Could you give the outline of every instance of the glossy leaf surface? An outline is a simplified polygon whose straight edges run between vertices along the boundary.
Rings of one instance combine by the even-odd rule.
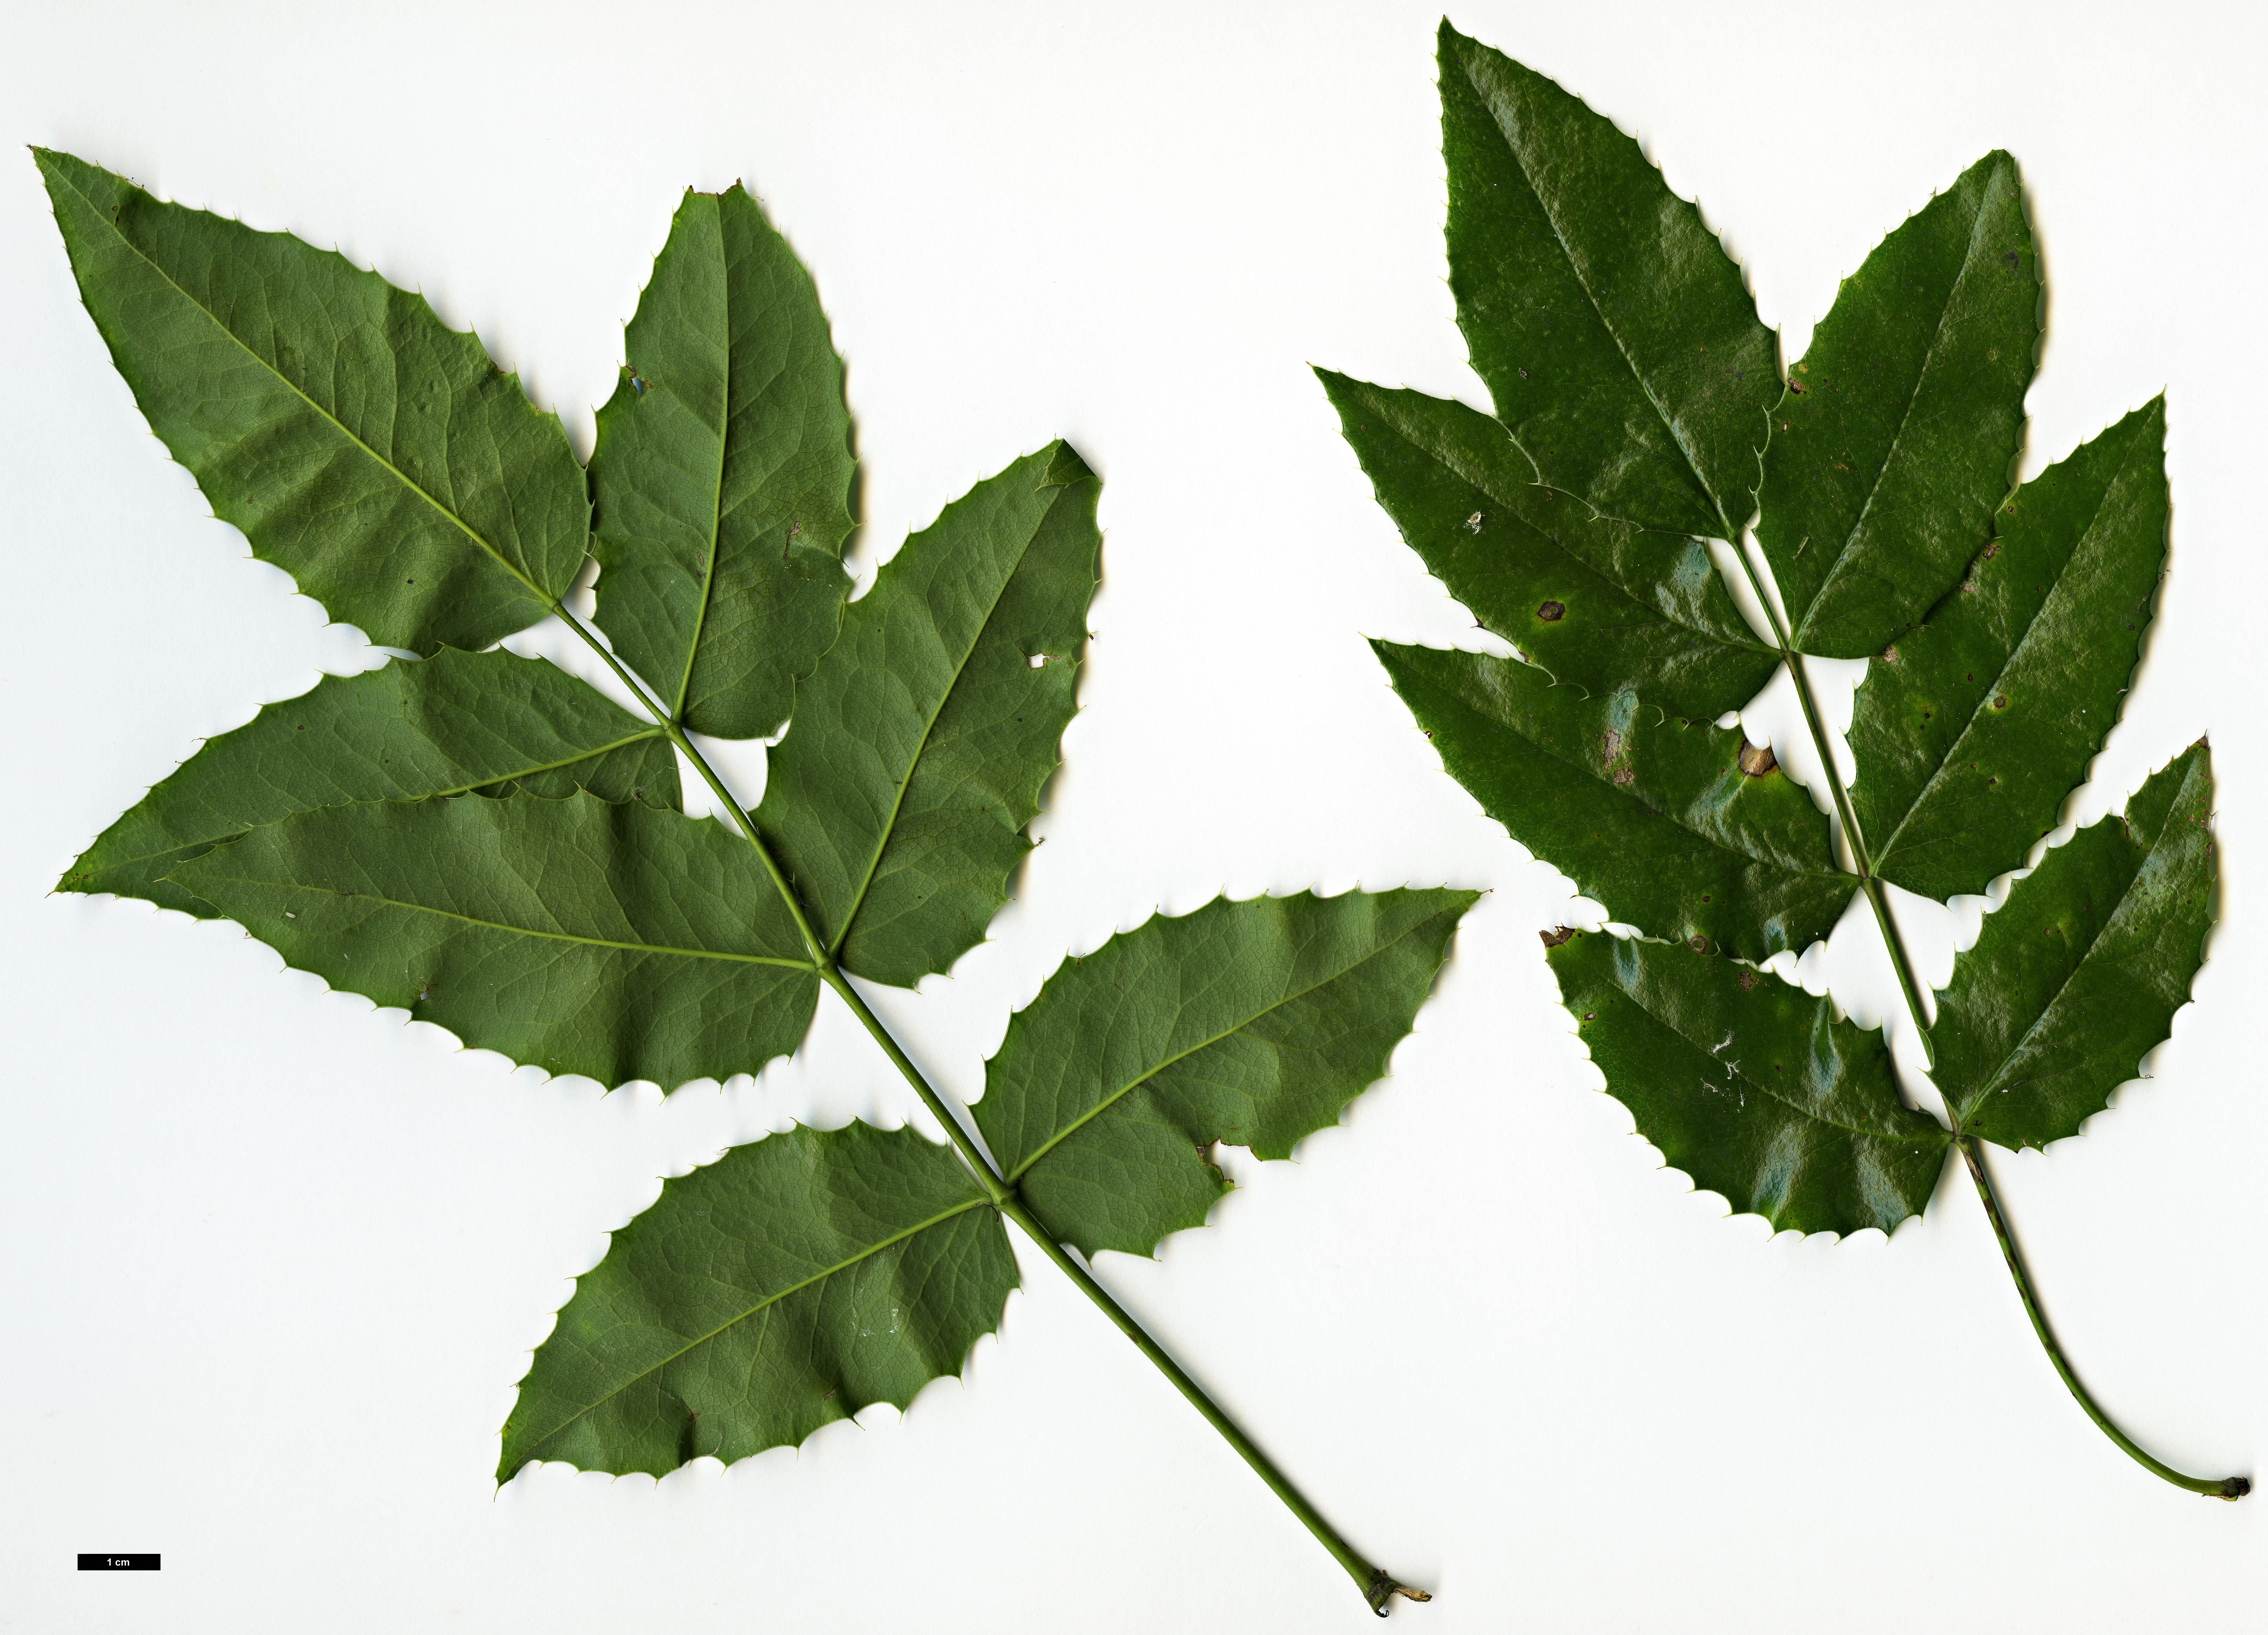
[[[202,487],[217,516],[245,532],[256,556],[283,569],[335,619],[357,624],[376,643],[429,655],[442,644],[475,651],[541,619],[571,585],[586,554],[588,509],[583,476],[556,416],[539,413],[470,335],[447,329],[423,298],[287,234],[257,232],[232,220],[158,201],[122,178],[63,153],[35,151],[86,307],[153,431]]]
[[[264,708],[250,723],[213,738],[106,830],[63,878],[59,889],[135,896],[203,917],[215,910],[166,875],[176,866],[255,827],[317,807],[479,792],[501,795],[520,790],[556,799],[585,787],[608,800],[674,807],[681,799],[675,759],[659,726],[629,714],[595,690],[547,662],[496,651],[475,655],[445,648],[425,662],[396,661],[359,675],[325,677],[307,694]]]
[[[1318,371],[1381,504],[1436,577],[1480,622],[1563,681],[1599,695],[1634,689],[1661,707],[1682,715],[1709,719],[1749,703],[1778,664],[1778,652],[1756,639],[1733,602],[1704,544],[1690,536],[1647,531],[1597,513],[1570,495],[1537,484],[1532,466],[1499,422],[1457,402],[1369,385]]]
[[[1691,204],[1675,196],[1636,143],[1552,81],[1444,25],[1439,36],[1450,284],[1475,368],[1490,389],[1498,416],[1550,483],[1626,522],[1668,532],[1730,539],[1752,512],[1770,409],[1781,396],[1775,337],[1759,321],[1740,271]]]
[[[615,395],[600,412],[591,478],[596,504],[597,618],[621,654],[657,689],[683,725],[717,736],[740,739],[772,733],[791,714],[793,689],[834,639],[850,581],[838,559],[852,524],[846,500],[853,469],[841,369],[809,276],[746,190],[738,186],[721,195],[687,194],[626,335],[628,362]]]
[[[1993,513],[2011,489],[2040,328],[2041,277],[2014,159],[1993,152],[1888,237],[1846,281],[1792,373],[1790,394],[1774,409],[1756,535],[1775,575],[1797,650],[1840,659],[1869,657],[1919,619],[1987,541]]]
[[[1096,581],[1098,481],[1069,446],[1057,442],[981,483],[906,542],[868,593],[846,609],[841,637],[799,692],[794,726],[773,754],[757,821],[829,948],[850,972],[908,987],[973,947],[1005,898],[1008,875],[1032,843],[1023,832],[1057,762],[1060,734],[1071,716],[1087,607]]]
[[[1638,1132],[1700,1188],[1725,1195],[1735,1212],[1761,1214],[1777,1229],[1848,1233],[1867,1227],[1889,1231],[1925,1207],[1942,1169],[1951,1138],[1931,1117],[1902,1103],[1889,1054],[1879,1032],[1835,1020],[1833,1005],[1765,973],[1670,945],[1580,932],[1547,954],[1563,997],[1610,1093],[1632,1110]]]
[[[1927,898],[1981,892],[1994,876],[2021,865],[2034,843],[2050,830],[2115,723],[2148,626],[2166,553],[2170,500],[2164,470],[2162,402],[2135,412],[2018,490],[2001,513],[1998,533],[1955,592],[1869,667],[1856,700],[1850,740],[1863,772],[1851,792],[1879,874]]]
[[[2078,1133],[2084,1119],[2104,1108],[2117,1086],[2137,1076],[2142,1057],[2169,1035],[2173,1014],[2186,1003],[2216,913],[2217,855],[2210,828],[2213,787],[2207,747],[2201,741],[2146,781],[2118,817],[2106,817],[2050,851],[2037,869],[2014,886],[2004,906],[1985,916],[1979,940],[1959,961],[1938,1008],[1936,1080],[1963,1126],[2001,1145],[2032,1147]]]
[[[1616,920],[1756,961],[1826,935],[1851,898],[1854,880],[1836,868],[1826,821],[1807,794],[1773,765],[1754,775],[1742,770],[1740,731],[1667,716],[1631,693],[1587,698],[1534,667],[1493,657],[1374,642],[1395,687],[1440,755],[1445,767],[1521,845],[1561,870]]]
[[[1215,1142],[1249,1147],[1262,1158],[1287,1158],[1300,1138],[1336,1122],[1344,1106],[1379,1079],[1430,990],[1457,921],[1478,894],[1445,889],[1214,902],[1182,918],[1158,917],[1060,967],[1029,1007],[1016,1016],[989,1068],[976,1122],[995,1160],[1049,1230],[1087,1254],[1108,1248],[1147,1255],[1168,1233],[1201,1224],[1227,1185],[1206,1154]]]
[[[453,1032],[464,1042],[555,1073],[581,1073],[609,1086],[644,1079],[669,1090],[690,1079],[754,1072],[801,1042],[820,985],[784,904],[746,843],[715,821],[580,795],[556,801],[525,797],[370,803],[307,812],[255,830],[178,867],[172,879],[275,948],[291,965]]]
[[[604,1260],[584,1276],[534,1359],[504,1432],[499,1482],[534,1460],[559,1460],[588,1470],[664,1474],[703,1455],[731,1462],[772,1447],[790,1446],[878,1401],[904,1408],[931,1379],[960,1373],[974,1341],[994,1329],[1018,1276],[998,1216],[953,1154],[913,1133],[854,1123],[834,1132],[799,1128],[730,1150],[717,1162],[666,1182],[658,1202],[615,1234]]]

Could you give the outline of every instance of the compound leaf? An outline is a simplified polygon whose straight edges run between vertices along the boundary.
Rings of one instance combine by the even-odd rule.
[[[422,298],[287,234],[259,232],[221,217],[160,202],[123,179],[66,154],[34,150],[85,306],[153,431],[198,482],[218,516],[245,532],[256,556],[283,569],[335,619],[358,625],[375,643],[430,655],[443,644],[475,651],[543,618],[570,586],[587,553],[588,508],[584,479],[556,416],[539,413],[470,335],[449,330]]]
[[[1631,692],[1587,698],[1535,667],[1485,655],[1373,643],[1395,688],[1452,773],[1522,846],[1562,871],[1616,919],[1751,960],[1807,945],[1830,931],[1852,894],[1853,878],[1837,870],[1823,816],[1770,757],[1749,750],[1738,731],[1668,716]]]
[[[1725,1195],[1735,1212],[1762,1214],[1776,1230],[1848,1233],[1871,1226],[1886,1232],[1924,1208],[1941,1172],[1951,1137],[1932,1119],[1902,1102],[1890,1057],[1880,1032],[1836,1020],[1832,1003],[1755,969],[1665,944],[1578,932],[1547,953],[1563,996],[1609,1091],[1632,1111],[1638,1132],[1701,1188]]]
[[[2142,1057],[2169,1035],[2172,1015],[2186,1003],[2214,917],[2218,857],[2210,829],[2213,792],[2209,751],[2202,740],[2144,783],[2119,818],[2106,817],[2053,850],[1985,920],[1977,943],[1957,961],[1933,1030],[1939,1084],[1962,1126],[2007,1147],[2036,1146],[2078,1133],[2084,1119],[2104,1108],[2117,1086],[2136,1076]]]
[[[1887,238],[1845,284],[1791,377],[1790,394],[1773,412],[1756,535],[1777,578],[1797,650],[1837,658],[1867,657],[1917,621],[1986,541],[1993,512],[2007,494],[2023,431],[2023,397],[2032,378],[2040,326],[2041,280],[2014,160],[1994,151]]]
[[[747,843],[716,822],[580,793],[570,798],[373,802],[306,812],[263,827],[180,865],[170,878],[276,949],[291,966],[449,1029],[465,1042],[556,1073],[581,1073],[608,1086],[644,1079],[669,1090],[690,1079],[753,1072],[799,1044],[814,1012],[819,983],[785,907]]]
[[[946,1152],[914,1133],[855,1123],[831,1132],[800,1127],[729,1151],[717,1162],[666,1182],[657,1203],[615,1234],[605,1259],[584,1276],[532,1363],[504,1432],[499,1482],[534,1460],[559,1460],[588,1470],[664,1474],[705,1455],[729,1462],[774,1447],[797,1445],[822,1426],[880,1401],[904,1408],[931,1379],[960,1373],[974,1341],[995,1329],[1018,1275],[1000,1221],[970,1174]]]
[[[1690,536],[1649,531],[1595,512],[1580,499],[1536,483],[1532,465],[1498,421],[1461,404],[1317,371],[1382,506],[1430,569],[1479,621],[1563,681],[1599,694],[1632,689],[1677,715],[1711,718],[1746,703],[1764,687],[1779,661],[1778,651],[1756,640],[1728,594],[1705,545]]]
[[[1636,143],[1550,80],[1442,24],[1439,37],[1450,284],[1474,367],[1490,390],[1498,416],[1549,483],[1616,518],[1671,534],[1734,539],[1752,512],[1771,409],[1782,394],[1775,336],[1759,322],[1740,271],[1691,204],[1675,196]]]
[[[1031,844],[1023,831],[1057,762],[1059,739],[1074,710],[1076,675],[1101,540],[1094,517],[1100,482],[1068,446],[1057,442],[981,483],[905,542],[869,593],[847,608],[840,637],[799,692],[792,729],[770,756],[766,789],[755,818],[829,949],[848,971],[884,983],[909,987],[972,947],[1006,897],[1007,877]]]
[[[543,660],[519,658],[499,650],[470,655],[445,648],[425,661],[395,661],[360,675],[325,677],[305,696],[265,707],[250,723],[214,738],[108,828],[63,878],[59,889],[133,896],[206,918],[213,909],[167,876],[176,866],[258,826],[317,807],[468,792],[564,796],[581,787],[610,800],[675,807],[681,799],[675,759],[659,728],[625,712],[598,691]]]
[[[1430,990],[1457,921],[1478,894],[1442,889],[1214,902],[1184,917],[1159,917],[1061,967],[1011,1027],[989,1069],[976,1120],[997,1163],[1054,1235],[1088,1254],[1107,1248],[1148,1255],[1168,1233],[1201,1224],[1227,1185],[1205,1154],[1214,1142],[1248,1146],[1263,1158],[1286,1158],[1300,1138],[1336,1121],[1344,1106],[1377,1079]]]
[[[1850,740],[1863,772],[1851,792],[1879,874],[1928,898],[1980,892],[1993,876],[2021,865],[2032,845],[2055,826],[2064,802],[2113,726],[2148,624],[2165,555],[2170,503],[2163,461],[2163,401],[2153,401],[2020,490],[2003,509],[1997,534],[1962,585],[1933,610],[1927,622],[1871,664],[1857,696]]]
[[[591,471],[598,562],[597,618],[623,657],[654,685],[683,725],[722,738],[770,734],[790,715],[793,689],[834,639],[850,582],[839,557],[852,523],[846,499],[854,468],[838,360],[808,275],[748,194],[738,186],[719,195],[688,192],[625,336],[629,359],[615,394],[600,411]]]

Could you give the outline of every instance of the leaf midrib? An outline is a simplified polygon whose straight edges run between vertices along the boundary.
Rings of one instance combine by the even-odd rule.
[[[1004,572],[986,609],[931,711],[911,755],[907,758],[887,816],[880,830],[864,874],[843,914],[842,924],[827,949],[830,960],[841,954],[875,877],[931,737],[990,626],[1007,590],[1038,538],[1063,491],[1058,486],[1056,497],[1042,508],[1018,551],[1013,563]]]
[[[225,877],[238,882],[321,897],[343,896],[409,912],[423,913],[516,936],[637,953],[773,966],[806,971],[817,969],[813,961],[622,941],[561,932],[549,932],[504,924],[431,906],[394,899],[379,893],[342,890],[292,880],[269,880],[245,874],[232,874]]]
[[[1668,412],[1620,335],[1609,320],[1572,249],[1556,213],[1539,190],[1521,151],[1494,118],[1498,136],[1548,224],[1573,277],[1647,402],[1663,425],[1700,489],[1703,497],[1715,511],[1729,541],[1734,532],[1724,505],[1700,469],[1683,432]],[[1467,69],[1466,80],[1485,102],[1490,99]],[[1459,65],[1465,66],[1462,52]]]
[[[1058,1145],[1132,1092],[1176,1064],[1253,1025],[1259,1020],[1330,983],[1349,976],[1388,953],[1440,917],[1440,911],[1417,922],[1361,958],[1292,993],[1285,994],[1218,1033],[1169,1057],[1141,1072],[1064,1126],[1003,1177],[1012,1185]]]
[[[1981,691],[1966,723],[1923,787],[1916,795],[1876,855],[1879,872],[1894,853],[1905,828],[1949,776],[1989,707],[1989,702],[2031,645],[2042,621],[2071,571],[2096,534],[2118,481],[2124,476],[2135,452],[2130,449],[2103,489],[2088,524],[2031,617],[2026,622],[2024,633],[1995,673],[1992,684]]]
[[[731,257],[724,244],[725,227],[721,198],[715,210],[718,232],[724,333],[719,341],[724,360],[719,424],[717,438],[716,476],[712,490],[712,512],[706,571],[703,575],[693,627],[687,647],[681,682],[672,710],[673,719],[683,718],[707,617],[713,600],[721,543],[724,507],[723,497],[733,418],[732,388],[734,363],[732,322]]]
[[[1789,639],[1791,646],[1800,649],[1810,629],[1811,620],[1845,568],[1859,533],[1865,526],[1901,444],[1921,390],[1935,368],[1954,300],[1977,263],[1977,248],[1987,212],[1981,204],[1972,222],[1969,246],[1959,270],[1947,287],[1939,318],[1900,418],[1858,515],[1853,519],[1843,542]]]
[[[114,217],[72,180],[65,181],[94,215],[100,218],[115,240],[151,269],[194,310],[348,441],[450,522],[548,608],[556,608],[556,600],[463,519],[350,429],[240,337],[210,309],[174,280],[167,269],[122,232]]]
[[[761,1300],[622,1381],[621,1384],[523,1444],[530,1459],[536,1456],[533,1451],[558,1436],[561,1432],[644,1379],[737,1325],[804,1289],[815,1285],[951,1219],[988,1205],[989,1200],[980,1197],[947,1209]]]

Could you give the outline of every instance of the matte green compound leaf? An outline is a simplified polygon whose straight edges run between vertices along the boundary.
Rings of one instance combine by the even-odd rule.
[[[946,1152],[913,1133],[854,1123],[836,1131],[797,1129],[730,1150],[716,1163],[666,1182],[658,1202],[616,1233],[601,1263],[585,1275],[534,1359],[504,1432],[499,1482],[535,1460],[562,1461],[588,1470],[663,1475],[703,1455],[730,1462],[775,1447],[798,1445],[819,1428],[880,1401],[904,1408],[931,1379],[960,1373],[974,1341],[995,1329],[1018,1276],[1000,1220],[970,1175]]]
[[[596,690],[546,662],[496,651],[475,655],[444,648],[428,661],[393,663],[355,676],[325,676],[308,694],[266,707],[247,725],[215,737],[106,830],[61,880],[62,891],[115,893],[208,918],[215,910],[166,875],[176,866],[248,830],[302,811],[350,803],[520,790],[557,799],[584,787],[609,800],[674,807],[680,802],[679,775],[672,750],[658,726],[627,713]]]
[[[1373,386],[1317,371],[1382,506],[1434,574],[1481,622],[1561,680],[1597,694],[1631,689],[1681,716],[1712,718],[1746,704],[1769,681],[1778,662],[1778,651],[1757,640],[1733,602],[1705,545],[1692,537],[1645,530],[1594,512],[1580,500],[1536,483],[1532,465],[1498,421],[1457,402]]]
[[[2169,1035],[2173,1014],[2186,1004],[2215,915],[2217,855],[2210,828],[2213,785],[2208,749],[2202,740],[2144,783],[2119,817],[2107,817],[2049,852],[2038,868],[2014,885],[2005,905],[1985,917],[1978,942],[1958,960],[1935,1024],[1936,1080],[1962,1126],[2002,1146],[2036,1146],[2078,1133],[2085,1118],[2103,1109],[2116,1086],[2137,1076],[2142,1057]]]
[[[2032,845],[2057,824],[2063,805],[2117,718],[2162,575],[2170,506],[2163,461],[2162,400],[2133,413],[2020,490],[2002,510],[1999,532],[1962,584],[1933,610],[1928,621],[1871,664],[1857,696],[1850,739],[1862,772],[1851,792],[1878,874],[1928,898],[1980,892],[1994,876],[2021,865]]]
[[[1755,969],[1669,945],[1579,932],[1547,953],[1567,1006],[1610,1093],[1631,1110],[1639,1133],[1700,1188],[1726,1196],[1735,1212],[1762,1214],[1776,1230],[1849,1233],[1871,1226],[1886,1232],[1923,1210],[1941,1173],[1951,1137],[1929,1116],[1903,1103],[1881,1033],[1835,1019],[1833,1003]]]
[[[853,974],[902,987],[945,968],[976,943],[1005,898],[1008,876],[1032,843],[1023,832],[1058,761],[1060,734],[1074,711],[1076,675],[1101,542],[1094,513],[1100,482],[1067,446],[1057,441],[979,484],[906,542],[882,571],[873,589],[846,609],[841,637],[799,692],[792,730],[770,756],[767,785],[755,817],[831,953]]]
[[[276,949],[290,965],[450,1030],[466,1043],[556,1074],[579,1073],[610,1086],[641,1079],[669,1090],[692,1079],[753,1072],[799,1045],[814,1012],[819,983],[785,908],[747,844],[718,822],[580,794],[560,801],[523,795],[507,799],[364,803],[305,813],[259,829],[176,868],[172,879]]]
[[[1169,1233],[1200,1225],[1227,1185],[1206,1154],[1215,1142],[1248,1146],[1263,1158],[1287,1158],[1300,1138],[1335,1123],[1346,1105],[1379,1079],[1431,988],[1457,922],[1478,893],[1441,889],[1214,902],[1182,918],[1159,917],[1059,968],[1031,1005],[1013,1018],[975,1110],[977,1125],[1003,1174],[1055,1236],[1090,1255],[1105,1248],[1146,1255]]]
[[[1631,692],[1588,698],[1533,666],[1484,655],[1373,642],[1373,649],[1447,770],[1522,846],[1564,873],[1618,921],[1756,961],[1826,936],[1852,897],[1856,880],[1836,867],[1826,822],[1808,794],[1771,763],[1744,771],[1740,732],[1668,716]]]
[[[1994,151],[1887,238],[1845,284],[1791,376],[1789,395],[1773,412],[1756,537],[1771,565],[1798,651],[1839,658],[1869,657],[1921,616],[1982,546],[2013,479],[2040,328],[2041,277],[2014,160]]]
[[[539,413],[470,335],[448,330],[423,298],[287,234],[258,232],[224,217],[160,202],[123,179],[64,153],[34,150],[85,306],[153,431],[198,482],[220,518],[244,531],[256,556],[283,569],[335,619],[358,625],[375,643],[430,655],[443,644],[476,651],[548,615],[586,556],[588,513],[584,479],[556,416]]]
[[[1444,24],[1439,35],[1444,151],[1448,179],[1447,254],[1459,324],[1500,419],[1550,483],[1615,518],[1671,533],[1733,539],[1752,512],[1771,407],[1782,396],[1775,336],[1760,323],[1739,269],[1691,204],[1675,196],[1636,143],[1550,80]]]
[[[853,522],[846,504],[853,468],[840,365],[808,275],[747,192],[738,186],[719,195],[688,192],[626,335],[628,362],[615,395],[600,411],[590,477],[596,504],[597,617],[620,654],[654,685],[681,725],[721,738],[770,734],[790,716],[794,687],[835,638],[849,581],[839,557]]]

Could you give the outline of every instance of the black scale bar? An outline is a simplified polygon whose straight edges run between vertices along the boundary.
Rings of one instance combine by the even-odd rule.
[[[158,1554],[77,1554],[77,1569],[82,1571],[159,1571],[161,1558]]]

